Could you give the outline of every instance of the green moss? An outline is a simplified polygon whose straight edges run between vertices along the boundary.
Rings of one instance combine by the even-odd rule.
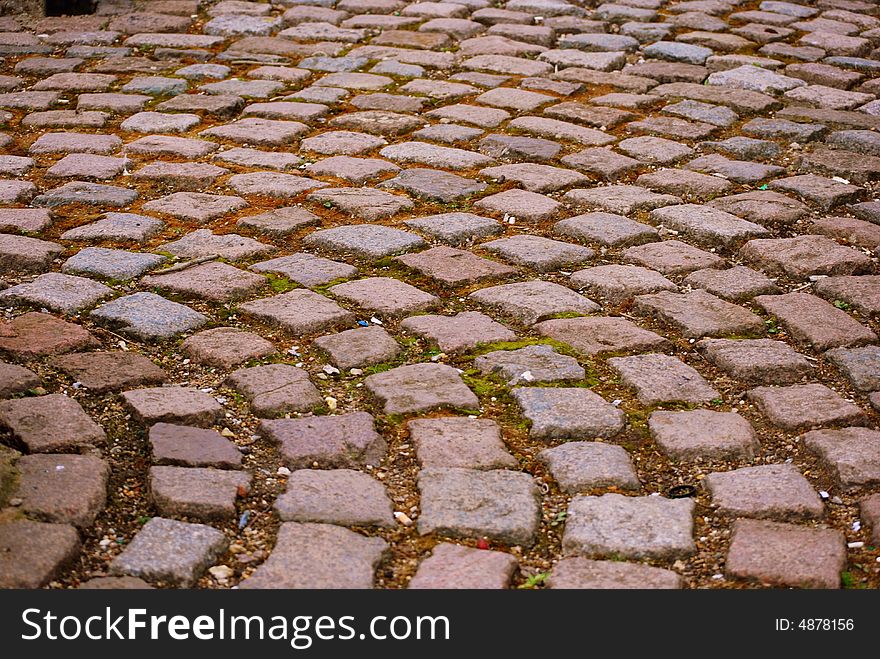
[[[269,285],[273,292],[279,294],[288,292],[292,290],[300,288],[299,284],[285,277],[275,274],[270,273],[266,275]]]
[[[462,378],[471,390],[481,399],[485,398],[488,399],[494,397],[499,400],[509,398],[510,393],[505,383],[499,378],[493,375],[482,375],[480,371],[472,368],[466,371],[462,374]]]
[[[362,369],[365,376],[381,373],[392,369],[400,365],[400,362],[396,361],[391,361],[389,362],[385,362],[371,366],[366,367]]]
[[[841,581],[844,589],[865,589],[866,585],[855,575],[849,571],[845,571],[841,573]]]
[[[330,288],[339,284],[349,281],[348,279],[344,278],[338,278],[326,283],[319,286],[314,287],[312,290],[317,293],[324,295],[328,295]]]
[[[516,341],[507,341],[487,343],[480,344],[469,353],[474,356],[480,356],[491,352],[504,350],[509,351],[520,349],[533,345],[550,345],[555,347],[554,343],[558,343],[549,339],[537,338],[526,338]]]

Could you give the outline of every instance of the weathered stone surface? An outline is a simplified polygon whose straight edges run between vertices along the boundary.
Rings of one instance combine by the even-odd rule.
[[[380,225],[349,225],[320,230],[310,234],[305,239],[305,244],[341,254],[351,254],[363,258],[379,258],[411,250],[425,245],[424,240],[414,234]]]
[[[861,486],[875,486],[880,480],[880,452],[878,448],[879,433],[875,430],[857,427],[848,427],[837,430],[814,430],[806,433],[802,438],[804,444],[810,451],[818,456],[824,465],[834,476],[841,487],[849,489]]]
[[[794,350],[784,342],[767,339],[706,339],[699,342],[697,346],[709,361],[733,378],[748,384],[776,385],[793,384],[811,376],[813,370],[808,360]]]
[[[547,467],[553,477],[564,492],[575,494],[601,488],[612,487],[627,490],[639,490],[640,484],[631,460],[625,449],[619,446],[597,442],[576,441],[565,443],[559,446],[541,451],[537,456]]]
[[[665,291],[635,297],[634,309],[638,314],[656,318],[680,331],[688,338],[700,338],[706,336],[718,336],[740,334],[759,334],[764,332],[764,323],[759,317],[742,307],[729,303],[701,290],[681,294]]]
[[[248,117],[229,124],[218,126],[201,131],[200,135],[217,138],[239,144],[256,145],[281,146],[292,142],[308,130],[307,125],[294,121],[274,120],[256,117]]]
[[[620,376],[625,385],[636,389],[638,400],[645,405],[653,405],[670,402],[697,403],[706,403],[722,397],[697,371],[674,356],[651,353],[628,357],[617,357],[609,359],[608,363]]]
[[[520,407],[525,418],[531,422],[530,437],[539,440],[566,439],[578,439],[584,437],[597,437],[608,438],[615,435],[624,428],[625,416],[623,412],[592,391],[582,388],[550,388],[522,387],[513,390],[513,396]]]
[[[154,589],[148,583],[137,577],[95,577],[81,583],[77,589],[94,590],[141,590]]]
[[[355,158],[347,156],[333,156],[307,166],[306,170],[316,176],[334,176],[356,184],[361,184],[389,173],[396,173],[401,169],[392,163],[383,160],[371,158]]]
[[[577,352],[590,357],[604,353],[637,352],[648,350],[658,350],[667,349],[671,346],[665,338],[653,332],[641,328],[626,319],[617,317],[586,317],[547,320],[537,324],[534,328],[543,335],[570,346]]]
[[[149,431],[149,440],[152,452],[152,459],[155,464],[188,467],[207,467],[240,469],[242,461],[242,454],[234,444],[214,430],[164,423],[160,422],[153,425]]]
[[[575,292],[561,285],[540,280],[501,285],[480,289],[469,296],[474,300],[489,307],[496,308],[505,315],[523,324],[530,325],[556,314],[587,314],[597,310],[599,306]]]
[[[517,560],[505,552],[481,550],[448,543],[440,543],[434,547],[430,556],[421,562],[416,573],[406,586],[411,589],[500,589],[507,588],[517,567]]]
[[[771,183],[769,187],[786,192],[791,192],[804,199],[817,204],[825,210],[829,210],[838,205],[858,200],[864,193],[863,188],[812,174],[805,174],[777,180]]]
[[[631,185],[615,185],[589,189],[577,189],[570,191],[564,195],[563,199],[575,208],[598,209],[622,215],[628,215],[637,210],[649,210],[672,204],[681,203],[681,199],[673,195],[655,193],[643,187]]]
[[[146,356],[133,352],[109,352],[96,351],[63,355],[52,359],[51,364],[64,372],[74,380],[94,393],[99,394],[148,385],[158,385],[167,380],[168,374]]]
[[[122,145],[122,141],[119,137],[112,135],[90,135],[78,133],[45,133],[32,143],[28,150],[30,154],[66,153],[79,153],[106,154],[115,151]]]
[[[415,445],[418,460],[423,467],[451,467],[473,469],[490,469],[511,468],[517,466],[517,462],[505,447],[498,424],[489,420],[464,417],[440,417],[431,419],[414,419],[407,424],[411,439]]]
[[[214,158],[228,163],[249,167],[257,167],[276,170],[292,170],[299,167],[303,161],[299,156],[291,153],[282,153],[244,147],[237,147],[216,153]]]
[[[491,158],[469,151],[419,142],[404,142],[385,147],[379,151],[379,155],[398,162],[420,164],[448,169],[460,170],[471,169],[484,166],[493,162]]]
[[[480,175],[501,182],[509,180],[515,181],[528,191],[541,193],[550,192],[575,185],[586,183],[588,179],[584,176],[571,170],[535,163],[518,163],[480,169]]]
[[[47,273],[37,276],[33,281],[8,288],[0,293],[0,302],[13,305],[20,304],[38,306],[69,314],[94,306],[101,299],[111,294],[113,290],[104,285],[86,278],[56,273]]]
[[[206,188],[212,184],[218,177],[228,173],[227,169],[210,164],[192,163],[175,163],[163,161],[155,161],[133,172],[134,179],[158,183],[170,188],[185,190],[198,190]]]
[[[622,247],[642,244],[659,240],[659,236],[656,230],[651,226],[631,220],[621,215],[602,212],[593,212],[564,219],[554,225],[554,233],[576,239],[582,242],[595,243],[615,247]]]
[[[593,250],[573,244],[530,235],[518,235],[499,239],[482,244],[481,248],[497,254],[509,262],[536,270],[540,272],[546,272],[580,264],[591,259],[594,255]]]
[[[214,195],[194,192],[178,192],[144,204],[143,209],[161,214],[166,214],[181,219],[203,223],[243,208],[247,207],[248,203],[239,197],[233,196]]]
[[[62,178],[69,177],[83,179],[111,179],[122,173],[129,161],[123,158],[86,154],[68,154],[47,170],[47,176]]]
[[[719,412],[700,409],[680,412],[654,411],[649,418],[649,428],[653,439],[664,453],[675,460],[684,461],[714,460],[721,459],[750,459],[759,451],[760,445],[756,434],[748,420],[736,413],[728,412]]]
[[[502,214],[508,221],[512,220],[540,221],[557,215],[561,207],[560,203],[545,195],[515,188],[482,198],[473,205],[477,208],[486,212]]]
[[[191,587],[209,565],[214,563],[226,550],[228,542],[222,532],[202,524],[194,524],[154,516],[135,535],[124,551],[111,562],[109,570],[112,575],[129,575],[182,587]]]
[[[55,207],[76,204],[82,204],[94,206],[104,206],[119,207],[126,206],[138,198],[138,193],[134,190],[113,186],[81,181],[74,181],[60,186],[34,198],[31,203],[38,206]]]
[[[148,111],[132,115],[123,121],[120,126],[123,130],[140,133],[180,133],[187,132],[199,124],[201,120],[197,115],[185,113],[161,113]]]
[[[19,478],[16,496],[22,500],[21,509],[30,516],[38,520],[60,524],[71,524],[81,529],[90,526],[104,507],[110,469],[107,463],[94,456],[74,455],[38,454],[21,457],[17,463]]]
[[[107,213],[104,219],[90,224],[86,224],[64,232],[61,236],[61,240],[110,240],[144,242],[153,236],[165,225],[163,221],[144,215],[136,215],[132,213]]]
[[[398,367],[389,371],[370,375],[364,382],[366,388],[382,406],[385,414],[404,414],[420,412],[443,408],[479,409],[479,401],[475,395],[462,380],[458,372],[451,367],[441,364],[422,363]]]
[[[628,497],[611,493],[600,497],[580,495],[573,498],[569,505],[563,541],[563,549],[568,554],[597,557],[614,555],[634,559],[650,558],[663,559],[683,558],[693,554],[696,549],[693,537],[693,515],[694,503],[692,499],[667,499],[660,497]]]
[[[861,517],[863,524],[871,530],[871,541],[876,543],[880,537],[880,495],[873,495],[865,498],[860,502]]]
[[[712,504],[723,514],[731,516],[794,521],[821,517],[824,512],[824,507],[817,493],[796,467],[790,464],[775,464],[740,469],[728,472],[714,472],[706,477],[705,484],[712,497]]]
[[[826,355],[845,375],[855,388],[862,391],[873,391],[880,390],[880,346],[867,346],[858,348],[839,348],[828,351]]]
[[[452,286],[474,283],[488,279],[499,279],[513,274],[517,271],[511,267],[477,256],[471,252],[444,246],[430,248],[417,254],[405,255],[394,259],[443,285]]]
[[[32,371],[26,368],[12,364],[0,362],[0,398],[9,398],[15,395],[24,393],[28,390],[40,386],[41,382],[40,378]]]
[[[401,351],[400,345],[383,328],[373,326],[348,330],[335,334],[322,336],[315,340],[314,345],[329,354],[331,362],[340,369],[349,369],[375,365],[394,360]]]
[[[0,523],[0,588],[23,588],[34,589],[44,586],[60,573],[62,569],[74,561],[79,552],[80,546],[79,535],[73,526],[65,524],[52,524],[21,519]]]
[[[24,358],[57,354],[95,348],[101,344],[86,330],[78,325],[66,322],[44,313],[31,312],[18,316],[10,321],[0,324],[0,352]]]
[[[223,368],[229,368],[253,359],[259,359],[275,353],[275,348],[273,344],[256,334],[229,327],[220,327],[200,332],[184,340],[181,346],[181,351],[197,363]]]
[[[729,246],[757,236],[767,235],[768,231],[762,226],[739,218],[729,213],[706,206],[691,204],[682,204],[658,209],[651,211],[651,219],[665,227],[683,233],[697,242],[714,246]]]
[[[155,466],[150,469],[150,489],[152,500],[159,514],[166,517],[184,517],[208,521],[219,521],[233,517],[235,513],[235,501],[240,492],[249,491],[251,477],[243,472],[214,469],[171,466]]]
[[[430,200],[445,202],[452,202],[472,195],[481,192],[488,187],[484,184],[452,173],[427,169],[412,168],[403,170],[393,178],[382,183],[386,187],[404,190],[418,197]]]
[[[221,302],[226,302],[247,297],[266,285],[267,281],[265,277],[219,262],[210,262],[197,265],[180,271],[164,274],[160,272],[142,278],[141,283],[147,287],[159,289],[177,295],[206,299]]]
[[[386,316],[403,316],[414,312],[428,310],[439,305],[439,298],[411,285],[394,278],[386,277],[371,277],[366,279],[355,280],[333,286],[328,290],[335,296],[369,311]]]
[[[670,194],[688,199],[706,200],[728,191],[732,187],[730,183],[716,177],[678,169],[663,169],[655,172],[640,175],[636,180],[637,184],[662,193]]]
[[[29,238],[7,234],[0,234],[0,272],[18,271],[25,272],[44,272],[49,269],[53,260],[65,249],[59,244],[33,238]]]
[[[731,543],[725,566],[726,573],[729,577],[746,579],[769,585],[808,588],[838,588],[840,584],[840,574],[846,563],[843,535],[829,529],[816,529],[776,522],[741,519],[734,522]]]
[[[607,181],[616,181],[622,176],[642,166],[639,160],[618,154],[609,148],[594,147],[570,155],[564,156],[561,160],[564,164]]]
[[[306,177],[278,172],[256,172],[252,173],[233,175],[228,181],[229,186],[238,193],[244,195],[257,195],[283,199],[295,197],[308,190],[327,186],[328,184]]]
[[[240,369],[232,373],[225,383],[240,393],[248,400],[255,415],[262,417],[273,417],[292,412],[310,412],[324,402],[311,382],[306,371],[291,365],[279,363]]]
[[[716,268],[722,266],[723,260],[716,255],[676,240],[666,240],[659,242],[626,248],[623,255],[625,261],[638,264],[656,270],[665,275],[685,274],[704,268]]]
[[[131,411],[134,418],[140,423],[148,426],[160,422],[209,427],[222,415],[223,409],[216,399],[204,392],[197,389],[179,386],[169,386],[131,390],[121,393],[123,401]]]
[[[500,233],[502,229],[497,221],[470,213],[453,212],[427,216],[404,221],[408,227],[452,245],[457,245]]]
[[[276,499],[275,508],[283,521],[314,522],[344,525],[390,527],[394,525],[391,502],[382,484],[367,474],[347,469],[320,470],[302,469],[294,472],[287,478],[287,490]]]
[[[98,307],[90,313],[90,317],[119,331],[144,341],[156,341],[170,338],[176,335],[196,329],[206,323],[208,318],[184,305],[173,302],[153,293],[140,292],[115,299]]]
[[[366,465],[378,465],[386,452],[386,441],[374,430],[374,417],[364,412],[352,412],[334,416],[318,416],[293,419],[261,420],[260,430],[262,434],[278,445],[283,461],[292,469],[311,467],[340,468],[354,468]]]
[[[90,417],[76,401],[62,394],[49,394],[42,396],[16,399],[0,402],[0,424],[10,432],[14,440],[24,446],[32,453],[52,453],[62,451],[83,451],[91,446],[103,444],[106,438],[104,430],[96,423]]]
[[[748,397],[772,424],[788,431],[808,430],[812,428],[832,425],[861,424],[865,418],[863,410],[853,403],[846,400],[833,390],[822,384],[801,384],[782,387],[759,387],[748,391]]]
[[[783,295],[759,296],[755,298],[755,302],[768,313],[778,318],[795,340],[801,343],[811,345],[814,349],[822,351],[838,347],[850,347],[877,342],[875,333],[854,319],[846,313],[821,299],[807,293],[795,292]]]
[[[444,353],[455,353],[464,352],[481,344],[516,340],[516,334],[501,324],[478,312],[461,312],[453,316],[427,315],[409,317],[401,322],[402,330],[424,337],[437,345]]]
[[[350,325],[355,319],[354,314],[342,308],[331,300],[315,292],[301,289],[266,298],[262,298],[240,305],[240,311],[260,321],[268,323],[295,334],[312,333]]]
[[[860,276],[833,276],[821,279],[815,283],[815,291],[828,300],[842,300],[865,315],[876,317],[880,311],[880,276],[864,275]]]
[[[219,147],[214,143],[204,140],[162,135],[150,135],[127,143],[124,148],[125,152],[159,157],[163,156],[197,158],[216,151]],[[187,195],[182,195],[174,199],[186,199]],[[199,197],[189,197],[198,199]]]
[[[752,240],[744,245],[740,253],[746,261],[754,264],[770,275],[787,275],[799,278],[820,274],[827,275],[846,275],[857,274],[867,271],[870,267],[870,260],[863,254],[853,249],[842,246],[827,237],[814,235],[803,235],[791,238],[765,239]]]
[[[52,224],[52,217],[50,212],[45,209],[0,209],[0,228],[4,231],[11,231],[27,233],[36,233],[42,231],[47,228]]]
[[[286,236],[309,225],[318,223],[319,219],[316,215],[302,208],[295,206],[277,208],[262,214],[242,218],[236,221],[236,226],[252,229],[258,233],[273,236]]]
[[[83,274],[113,280],[123,281],[132,279],[139,276],[152,269],[166,260],[165,256],[112,249],[92,247],[88,247],[81,250],[62,265],[62,272],[66,273]]]
[[[660,164],[670,164],[692,155],[695,151],[686,145],[672,140],[651,136],[640,136],[624,139],[617,145],[618,149],[641,162]]]
[[[413,209],[413,204],[408,197],[368,188],[330,188],[313,192],[308,195],[308,199],[337,208],[345,213],[355,215],[367,221],[372,221],[397,214],[399,212]]]
[[[682,280],[685,284],[702,289],[713,295],[735,302],[742,302],[761,294],[772,294],[779,293],[780,289],[772,280],[761,273],[744,266],[736,266],[726,269],[706,269],[693,272]]]
[[[598,561],[577,557],[560,560],[554,568],[548,581],[548,586],[553,589],[677,589],[682,587],[682,578],[673,571],[641,564],[612,561]]]
[[[559,354],[549,345],[532,345],[516,350],[503,350],[493,351],[478,357],[473,364],[485,374],[496,374],[506,380],[509,386],[525,382],[553,382],[579,380],[585,378],[585,371],[574,358]]]
[[[240,588],[253,589],[283,588],[306,589],[330,588],[335,589],[363,589],[372,587],[374,571],[389,545],[380,538],[365,537],[352,531],[332,525],[288,522],[281,525],[275,547],[267,560],[249,577],[240,584]]]
[[[540,516],[538,489],[530,475],[506,470],[479,470],[455,468],[426,468],[419,473],[418,482],[421,498],[421,511],[417,524],[419,534],[434,533],[452,538],[487,537],[502,543],[529,546],[534,543]]]
[[[632,265],[603,265],[580,270],[572,274],[571,282],[575,287],[582,289],[590,295],[599,298],[604,298],[613,304],[619,304],[635,296],[665,290],[677,292],[678,288],[673,283],[654,270]]]

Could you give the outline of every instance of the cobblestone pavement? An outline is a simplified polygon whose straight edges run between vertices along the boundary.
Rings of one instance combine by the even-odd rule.
[[[860,0],[620,0],[616,3],[552,0],[415,2],[401,0],[153,1],[101,0],[96,16],[0,19],[0,273],[1,587],[609,587],[880,587],[880,273],[880,136],[880,5]]]

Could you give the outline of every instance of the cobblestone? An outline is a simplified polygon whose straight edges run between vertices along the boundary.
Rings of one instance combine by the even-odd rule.
[[[878,473],[880,174],[880,18],[864,0],[744,3],[730,0],[579,2],[536,0],[420,2],[405,0],[162,1],[101,0],[93,16],[0,19],[0,358],[0,494],[7,505],[13,463],[96,464],[95,478],[73,478],[70,488],[35,487],[79,472],[27,472],[37,495],[0,533],[0,585],[64,588],[471,587],[709,588],[839,586],[844,569],[866,588],[880,588],[876,571],[862,570],[871,551],[842,543],[876,541]],[[694,497],[672,500],[674,485],[699,485]],[[820,487],[830,493],[826,516],[815,502]]]

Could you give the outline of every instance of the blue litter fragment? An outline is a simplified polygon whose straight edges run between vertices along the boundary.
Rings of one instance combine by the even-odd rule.
[[[238,529],[242,529],[247,526],[250,516],[250,511],[245,511],[241,516],[238,523]]]
[[[369,323],[367,321],[363,320],[358,320],[357,323],[360,326],[365,327],[369,326]]]

